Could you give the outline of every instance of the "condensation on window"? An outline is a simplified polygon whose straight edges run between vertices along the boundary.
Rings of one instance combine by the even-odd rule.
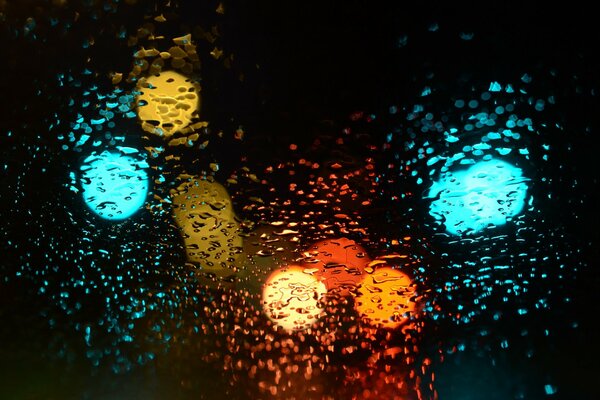
[[[591,226],[595,177],[589,179],[595,122],[586,108],[597,103],[597,87],[577,71],[546,65],[515,66],[511,79],[462,71],[454,81],[441,64],[427,61],[428,52],[414,47],[425,38],[458,48],[481,53],[482,31],[467,23],[455,32],[440,21],[429,20],[414,32],[399,27],[389,38],[391,64],[413,57],[414,72],[404,75],[387,89],[404,93],[383,97],[317,123],[318,129],[305,135],[267,134],[222,106],[239,93],[223,93],[261,71],[263,60],[232,51],[236,5],[217,2],[203,5],[195,18],[187,1],[65,1],[12,3],[0,1],[0,27],[8,39],[6,62],[24,74],[0,81],[14,110],[1,124],[2,233],[6,260],[0,269],[0,338],[9,345],[0,352],[7,379],[0,381],[0,398],[139,398],[475,399],[493,392],[492,398],[557,398],[572,389],[559,364],[578,359],[565,353],[565,340],[587,338],[589,316],[581,309],[591,294],[579,294],[594,283],[588,260],[595,237],[581,237],[581,226]],[[587,121],[572,111],[574,100],[581,102]],[[20,79],[26,88],[11,94]],[[60,55],[43,49],[67,49]]]

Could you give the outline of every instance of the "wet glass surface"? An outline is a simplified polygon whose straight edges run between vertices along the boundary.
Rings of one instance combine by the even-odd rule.
[[[357,2],[315,3],[102,0],[0,1],[0,21],[2,112],[0,116],[0,230],[3,240],[0,267],[0,399],[594,399],[599,356],[595,326],[600,285],[598,269],[597,156],[599,69],[593,19],[585,10],[486,5],[474,10],[465,6],[369,5]]]

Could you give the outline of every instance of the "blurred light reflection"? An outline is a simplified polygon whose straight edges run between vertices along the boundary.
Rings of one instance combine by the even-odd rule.
[[[430,206],[430,214],[438,220],[443,222],[447,231],[452,234],[457,235],[476,233],[489,227],[502,225],[521,212],[525,203],[527,188],[521,169],[501,160],[493,159],[487,161],[480,161],[466,170],[444,173],[439,181],[433,183],[429,191],[429,198],[434,199]]]
[[[185,243],[186,253],[188,261],[198,266],[200,272],[221,279],[227,279],[236,274],[236,262],[242,247],[242,239],[238,234],[239,227],[229,194],[225,188],[217,182],[193,177],[191,180],[180,185],[172,196],[174,218],[181,231]]]
[[[416,293],[415,287],[411,279],[404,273],[390,267],[383,267],[375,269],[368,268],[367,273],[359,287],[355,305],[356,310],[364,322],[372,326],[391,329],[399,327],[409,321],[416,311],[415,297]]]
[[[134,214],[144,204],[148,190],[148,176],[144,168],[148,167],[147,162],[137,160],[122,153],[105,151],[97,155],[93,154],[86,158],[81,168],[81,184],[83,191],[83,197],[86,204],[93,212],[104,219],[113,220],[119,220],[127,218]],[[136,149],[122,148],[125,153],[136,153]]]
[[[263,305],[265,313],[275,324],[287,330],[305,330],[318,320],[323,311],[320,301],[327,291],[325,285],[314,276],[298,266],[290,266],[274,272],[270,275],[263,289]]]
[[[138,95],[136,100],[137,104],[137,113],[144,130],[159,136],[169,137],[187,127],[198,113],[200,106],[200,85],[183,75],[174,71],[165,71],[140,80],[137,86]]]

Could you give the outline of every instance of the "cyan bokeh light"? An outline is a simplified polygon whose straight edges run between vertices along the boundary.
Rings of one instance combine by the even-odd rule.
[[[465,170],[444,173],[439,181],[433,183],[429,191],[428,197],[434,199],[430,206],[430,214],[437,220],[443,222],[447,231],[452,234],[457,235],[476,233],[488,227],[502,225],[521,212],[524,206],[528,187],[520,169],[506,162],[493,158],[487,161],[480,161]]]
[[[121,220],[129,217],[142,207],[146,199],[149,185],[148,175],[146,169],[149,164],[126,154],[138,153],[136,149],[121,147],[119,152],[105,151],[99,154],[93,154],[85,159],[81,169],[81,183],[84,201],[93,212],[104,219],[115,220]]]

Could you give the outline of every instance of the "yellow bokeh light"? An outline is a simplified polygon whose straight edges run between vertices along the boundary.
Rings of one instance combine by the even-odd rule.
[[[289,331],[305,330],[315,323],[321,315],[323,310],[320,304],[320,300],[327,290],[323,282],[319,281],[314,275],[306,272],[301,266],[288,266],[272,273],[264,286],[262,300],[264,312],[275,324]]]
[[[198,114],[200,107],[200,85],[186,76],[174,71],[165,71],[158,74],[143,78],[139,80],[136,90],[140,93],[136,99],[138,117],[142,123],[142,128],[147,132],[168,138],[186,128]]]
[[[373,270],[367,268],[367,273],[360,285],[355,303],[355,307],[362,320],[369,325],[377,327],[390,328],[396,328],[408,322],[416,309],[415,298],[416,294],[414,284],[410,278],[401,271],[388,267],[383,267]]]
[[[236,272],[235,266],[240,255],[242,247],[242,239],[239,235],[239,225],[236,220],[230,196],[222,185],[213,181],[196,178],[181,185],[172,198],[174,218],[181,231],[185,244],[188,261],[198,265],[201,271],[222,278],[232,277]]]

